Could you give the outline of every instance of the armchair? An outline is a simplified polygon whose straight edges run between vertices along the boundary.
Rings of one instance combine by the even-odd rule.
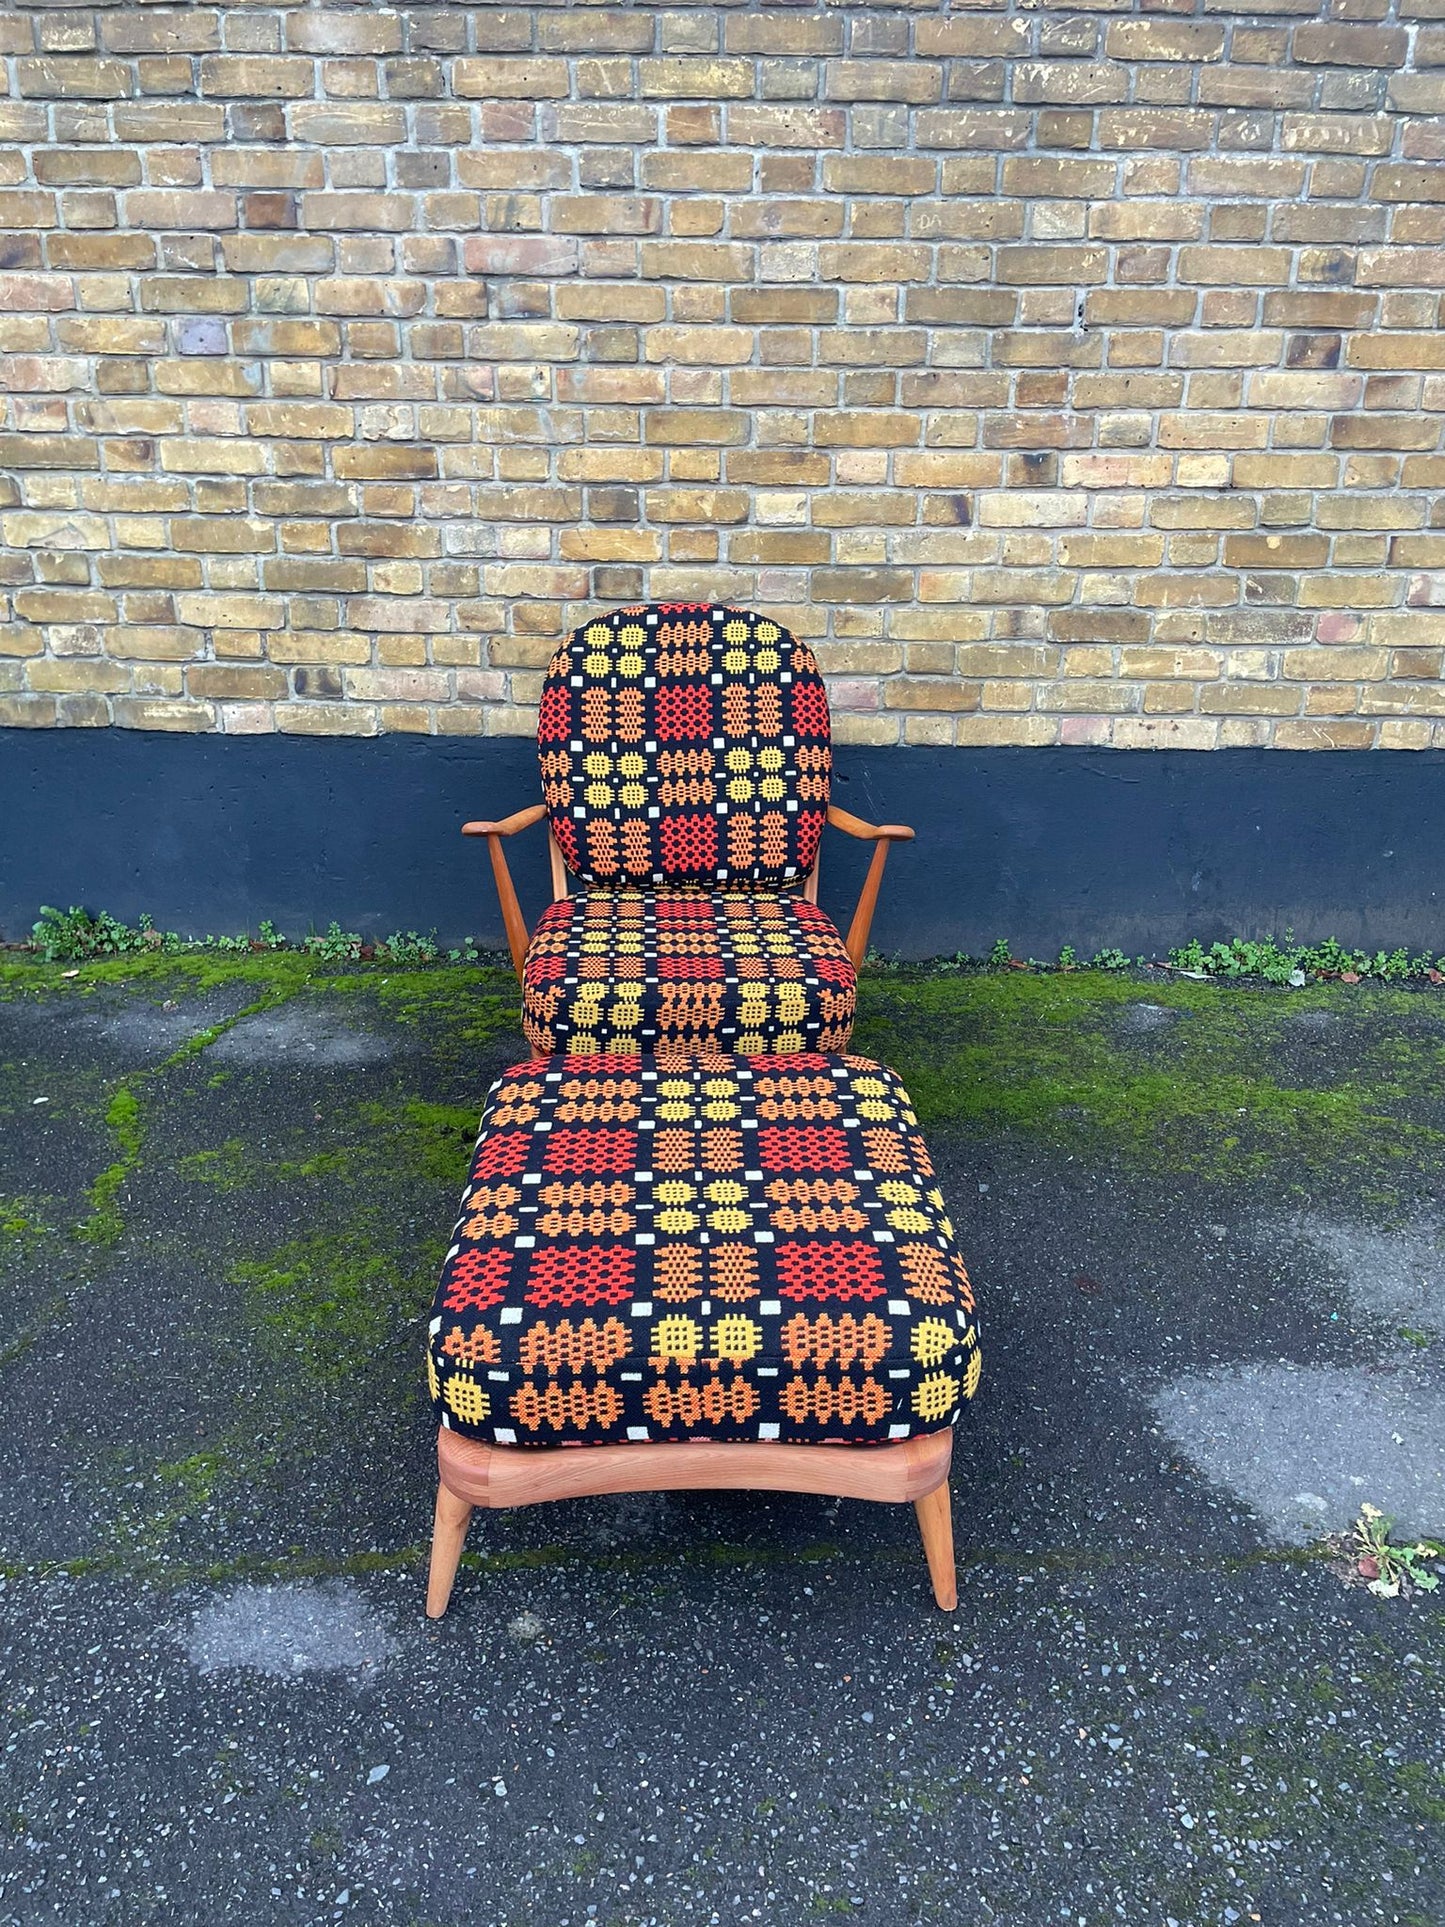
[[[825,690],[810,650],[769,619],[723,606],[666,604],[623,609],[580,626],[551,659],[541,701],[539,748],[545,800],[496,821],[467,822],[462,834],[486,838],[514,969],[524,990],[523,1029],[541,1054],[672,1049],[774,1052],[847,1048],[857,989],[890,845],[914,837],[907,826],[870,824],[828,800],[831,741]],[[824,824],[875,846],[845,940],[817,904],[819,848]],[[547,819],[553,900],[529,935],[508,866],[505,841]]]

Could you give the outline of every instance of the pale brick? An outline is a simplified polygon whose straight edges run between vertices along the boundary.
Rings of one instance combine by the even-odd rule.
[[[211,54],[203,56],[200,63],[201,93],[207,97],[301,99],[311,94],[314,83],[314,65],[307,59],[281,56]]]
[[[513,99],[537,100],[566,98],[568,91],[568,75],[565,61],[542,57],[520,57],[490,54],[484,57],[457,59],[452,65],[452,88],[457,97],[492,100]]]

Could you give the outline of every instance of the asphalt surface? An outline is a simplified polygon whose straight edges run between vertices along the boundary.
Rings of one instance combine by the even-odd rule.
[[[1396,1516],[1396,1537],[1445,1531],[1445,1261],[1438,1231],[1442,1165],[1417,1142],[1384,1202],[1348,1150],[1324,1140],[1288,1184],[1143,1169],[1115,1151],[942,1122],[930,1137],[981,1299],[985,1384],[955,1457],[960,1607],[937,1612],[907,1510],[763,1495],[638,1495],[477,1517],[449,1616],[423,1619],[423,1560],[434,1487],[420,1326],[465,1171],[470,1118],[521,1038],[459,1001],[385,995],[375,973],[253,1012],[256,982],[76,982],[0,1000],[0,1924],[352,1922],[401,1927],[682,1927],[820,1922],[1188,1927],[1445,1921],[1445,1594],[1378,1600],[1322,1544],[1372,1502]],[[1335,1087],[1397,1040],[1389,1016],[1333,1020],[1300,1024],[1289,1076]],[[1174,1020],[1142,985],[1117,1019],[1119,1052],[1162,1050]],[[1241,1076],[1258,1054],[1248,1018],[1238,1032]],[[1433,1013],[1399,1031],[1427,1043]]]

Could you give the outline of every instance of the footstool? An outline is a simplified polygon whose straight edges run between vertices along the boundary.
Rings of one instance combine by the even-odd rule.
[[[438,1423],[439,1486],[426,1611],[445,1612],[472,1510],[617,1491],[712,1487],[800,1491],[915,1504],[937,1603],[947,1611],[956,1603],[948,1481],[954,1423],[979,1382],[980,1358],[972,1292],[907,1094],[895,1074],[863,1057],[821,1053],[751,1057],[681,1054],[552,1057],[514,1066],[493,1086],[429,1325],[428,1376]]]

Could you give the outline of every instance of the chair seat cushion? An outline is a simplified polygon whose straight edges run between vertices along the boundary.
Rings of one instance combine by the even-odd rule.
[[[970,1285],[908,1096],[894,1074],[865,1058],[814,1053],[791,1057],[667,1054],[647,1057],[567,1057],[521,1064],[503,1073],[488,1098],[471,1174],[429,1322],[429,1380],[439,1423],[475,1440],[511,1446],[712,1440],[882,1444],[951,1425],[978,1382],[980,1359]]]
[[[523,1027],[528,1041],[539,1054],[634,1053],[676,1049],[754,1054],[846,1049],[856,1006],[856,974],[837,929],[822,910],[798,898],[735,894],[594,891],[551,904],[540,919],[528,950],[523,982]]]

